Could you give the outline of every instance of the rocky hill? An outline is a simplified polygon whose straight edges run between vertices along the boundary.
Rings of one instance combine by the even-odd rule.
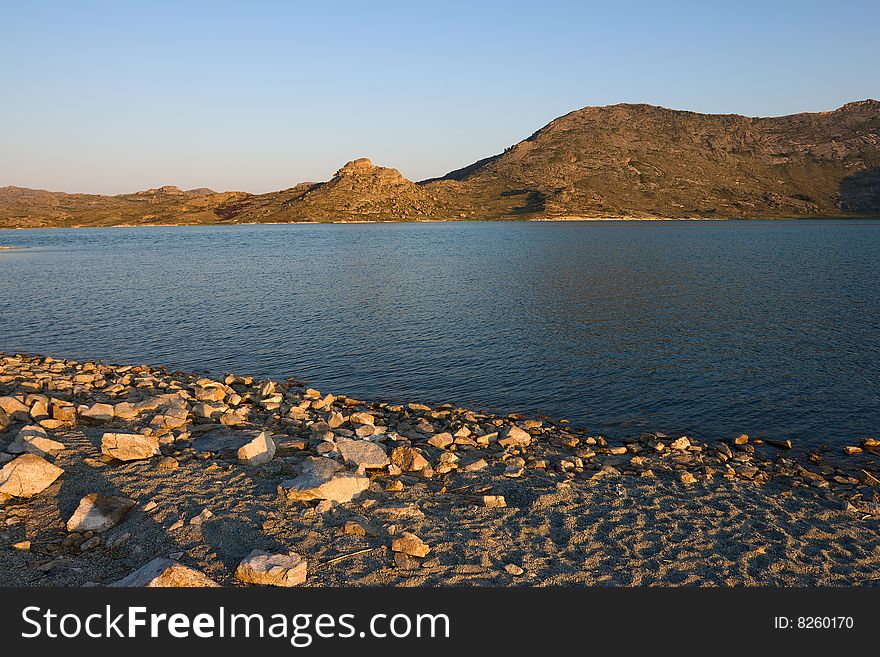
[[[0,188],[0,227],[191,223],[591,217],[746,217],[838,216],[880,212],[880,101],[867,100],[848,104],[834,111],[765,118],[701,114],[645,105],[589,107],[564,115],[506,151],[438,178],[417,183],[407,180],[395,169],[375,166],[364,158],[346,164],[326,183],[302,183],[286,190],[256,196],[239,192],[217,193],[207,189],[185,191],[169,186],[121,196],[67,194],[10,187]]]

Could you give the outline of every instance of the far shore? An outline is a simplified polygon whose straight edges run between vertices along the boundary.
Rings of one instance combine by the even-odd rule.
[[[489,219],[465,218],[448,218],[432,219],[426,218],[399,220],[367,219],[346,219],[331,221],[295,221],[281,222],[277,221],[255,222],[149,223],[124,223],[100,225],[43,226],[23,227],[0,227],[0,231],[26,230],[64,229],[146,228],[161,227],[186,227],[203,226],[210,227],[239,226],[324,225],[379,224],[446,223],[450,224],[464,223],[520,222],[543,223],[615,222],[713,222],[825,220],[841,221],[854,220],[877,220],[880,216],[871,214],[854,215],[779,216],[767,217],[705,217],[699,216],[677,217],[645,216],[598,216],[564,215],[548,217],[505,217]],[[20,248],[11,246],[0,246],[0,251]]]

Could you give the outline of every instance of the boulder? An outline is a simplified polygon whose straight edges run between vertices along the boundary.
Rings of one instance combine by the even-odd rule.
[[[50,439],[44,429],[35,425],[29,425],[22,428],[19,432],[14,442],[8,446],[7,451],[13,454],[29,453],[44,457],[52,453],[65,449],[64,444],[54,440]]]
[[[532,439],[530,434],[522,429],[514,425],[512,425],[506,429],[502,438],[497,442],[504,447],[524,447],[530,445]]]
[[[356,440],[341,438],[336,441],[337,450],[342,458],[347,462],[366,469],[382,468],[388,465],[389,461],[388,455],[383,447],[377,443],[365,440]]]
[[[20,400],[14,397],[8,396],[0,397],[0,407],[8,416],[13,421],[27,422],[31,420],[29,407]]]
[[[301,474],[294,479],[283,481],[278,491],[292,501],[321,499],[344,503],[351,500],[369,487],[369,478],[360,474],[351,472],[341,472],[341,466],[331,459],[322,457],[315,457],[303,463],[301,467]]]
[[[0,471],[0,494],[25,498],[31,497],[41,492],[50,486],[64,471],[36,454],[24,454],[6,464]]]
[[[91,424],[97,424],[111,422],[114,418],[114,407],[109,404],[97,403],[92,406],[79,411],[80,418],[85,422]]]
[[[290,587],[305,583],[307,575],[307,560],[297,554],[273,554],[259,550],[254,550],[242,560],[236,569],[235,576],[240,581],[252,584],[285,587]]]
[[[103,532],[117,525],[124,520],[128,513],[137,504],[132,500],[121,497],[108,496],[98,493],[92,493],[82,498],[76,510],[67,523],[67,531],[72,532],[83,532],[90,531],[98,533]]]
[[[151,561],[122,579],[108,585],[112,587],[218,587],[221,586],[199,571],[188,567],[169,559],[158,558]]]
[[[106,455],[122,461],[129,461],[147,459],[159,454],[159,444],[157,438],[140,434],[106,433],[102,435],[101,452]]]
[[[268,432],[264,431],[250,442],[244,445],[237,450],[237,457],[239,462],[251,465],[259,465],[264,464],[272,460],[276,452],[276,444]]]

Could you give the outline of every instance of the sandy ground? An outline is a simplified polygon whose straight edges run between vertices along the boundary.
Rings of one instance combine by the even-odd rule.
[[[68,448],[55,459],[66,475],[40,496],[0,506],[0,582],[6,586],[109,584],[157,556],[171,557],[201,570],[222,584],[237,585],[232,575],[238,562],[253,549],[299,552],[309,559],[309,584],[338,586],[555,585],[843,585],[876,584],[880,581],[880,534],[877,516],[854,514],[841,508],[840,501],[824,491],[719,479],[683,487],[678,481],[627,476],[561,480],[554,472],[529,469],[520,479],[503,478],[500,465],[475,473],[460,472],[436,482],[402,474],[403,491],[385,492],[386,479],[377,476],[363,497],[322,514],[311,504],[286,502],[277,496],[276,485],[293,468],[286,458],[255,468],[242,468],[232,456],[200,454],[189,448],[178,451],[179,469],[163,470],[152,461],[123,463],[100,457],[101,428],[55,432]],[[114,532],[132,535],[119,547],[81,552],[74,546],[50,555],[44,548],[66,536],[64,524],[82,496],[94,492],[128,496],[140,504]],[[410,569],[397,568],[388,549],[389,537],[403,529],[414,532],[433,547],[420,566]],[[467,495],[488,489],[506,497],[508,508],[495,509],[474,506]],[[343,523],[359,517],[377,530],[375,537],[344,534]],[[187,523],[207,507],[214,515],[199,526]],[[524,574],[513,577],[503,569],[508,563],[523,567]],[[10,544],[31,540],[30,552],[13,549]],[[170,529],[181,518],[183,528]]]

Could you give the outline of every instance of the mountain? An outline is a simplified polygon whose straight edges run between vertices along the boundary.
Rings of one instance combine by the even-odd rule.
[[[517,190],[528,190],[534,210],[550,215],[585,214],[684,216],[770,216],[831,214],[880,211],[880,102],[869,100],[846,105],[836,111],[768,118],[751,118],[735,115],[707,115],[643,105],[622,105],[584,108],[559,118],[502,154],[447,174],[446,178],[466,182],[491,197]]]
[[[419,182],[409,181],[395,169],[375,166],[365,157],[346,164],[327,182],[299,184],[286,190],[260,195],[199,189],[184,191],[172,186],[116,196],[74,194],[10,187],[0,188],[0,227],[17,227],[170,223],[178,224],[205,223],[586,217],[745,217],[841,216],[880,212],[880,101],[866,100],[847,104],[834,111],[765,118],[701,114],[646,105],[591,106],[562,116],[505,151],[438,178]]]

